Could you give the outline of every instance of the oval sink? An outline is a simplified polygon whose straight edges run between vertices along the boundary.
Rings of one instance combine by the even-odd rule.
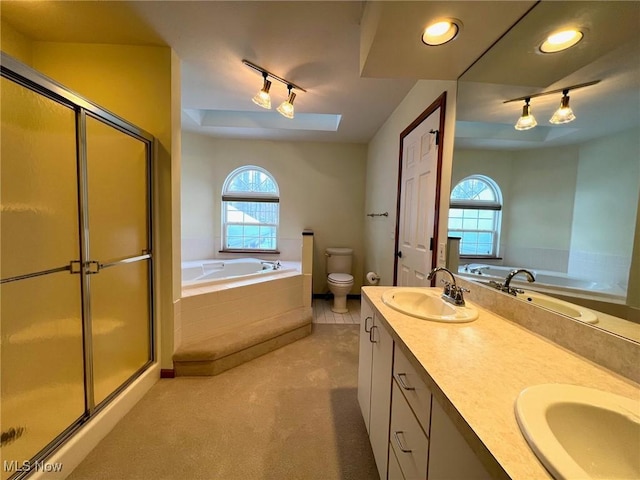
[[[559,384],[545,384],[530,387],[521,392],[516,401],[515,410],[518,424],[526,440],[536,455],[555,479],[640,479],[640,399],[631,399],[599,390],[580,386]]]
[[[441,298],[441,292],[423,287],[399,287],[390,289],[384,292],[382,296],[382,301],[388,306],[402,313],[418,318],[434,321],[453,323],[459,323],[470,322],[474,320],[478,317],[478,311],[474,308],[467,306],[456,306],[448,302]]]
[[[592,311],[586,308],[552,297],[528,290],[521,294],[517,294],[516,298],[548,309],[561,314],[568,316],[585,323],[594,324],[598,322],[597,315]]]

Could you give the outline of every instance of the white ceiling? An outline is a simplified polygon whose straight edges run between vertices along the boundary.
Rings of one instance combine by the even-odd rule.
[[[43,2],[4,0],[0,3],[4,20],[29,37],[45,41],[170,45],[182,61],[183,129],[219,136],[363,143],[369,141],[418,79],[455,79],[532,5],[533,1],[504,2],[500,8],[493,2],[447,2],[443,1],[401,2],[323,1],[139,1],[117,2],[51,1]],[[305,88],[307,93],[299,92],[295,101],[296,118],[285,122],[274,109],[287,95],[286,86],[275,81],[271,89],[273,110],[267,111],[253,104],[250,99],[262,85],[260,73],[242,64],[242,59],[247,59]],[[422,29],[433,19],[442,16],[457,17],[465,23],[461,38],[442,47],[427,47],[420,42]],[[315,130],[313,114],[336,115],[339,120],[337,131]],[[361,34],[367,32],[366,44],[371,48],[361,56]],[[376,15],[374,10],[381,8],[383,15]],[[333,118],[321,117],[329,125]],[[366,73],[361,76],[361,63]]]
[[[28,37],[44,41],[160,45],[170,45],[181,59],[182,81],[183,130],[229,137],[367,143],[419,79],[456,80],[479,56],[503,37],[463,78],[471,83],[459,91],[459,132],[464,143],[481,145],[490,129],[503,130],[511,136],[520,105],[501,104],[506,99],[563,86],[564,81],[575,83],[601,78],[601,84],[576,91],[571,101],[579,120],[584,121],[586,111],[578,104],[589,93],[600,98],[612,98],[613,92],[624,99],[630,87],[638,90],[638,70],[625,74],[614,71],[622,61],[638,65],[638,2],[432,1],[53,1],[1,0],[0,6],[2,18]],[[250,101],[263,82],[259,73],[242,64],[245,58],[308,90],[296,95],[296,118],[288,121],[275,112],[275,106],[287,97],[286,86],[275,81],[271,89],[273,110],[267,112]],[[543,58],[532,50],[541,35],[556,26],[577,21],[587,24],[592,40],[568,55]],[[423,27],[440,16],[461,19],[463,26],[458,38],[442,47],[428,47],[419,40]],[[544,144],[551,138],[567,137],[568,127],[561,131],[541,125],[526,134],[530,145]],[[533,106],[552,110],[560,98],[542,97]],[[516,28],[510,28],[532,8]],[[514,144],[524,146],[522,134]],[[625,45],[635,45],[636,50],[624,50]],[[601,115],[606,105],[595,105]],[[526,45],[526,55],[522,54],[523,41]]]

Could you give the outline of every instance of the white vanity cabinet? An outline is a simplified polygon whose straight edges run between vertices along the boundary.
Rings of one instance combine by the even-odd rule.
[[[452,479],[483,480],[492,478],[439,404],[433,400],[431,420],[431,438],[428,475],[428,480],[448,480]]]
[[[366,297],[362,297],[361,306],[359,363],[358,378],[358,399],[369,436],[374,456],[381,480],[387,478],[387,470],[391,392],[391,383],[393,359],[393,339],[374,312]]]
[[[396,343],[394,355],[392,396],[390,434],[389,440],[390,446],[389,456],[395,455],[401,472],[400,480],[425,480],[427,476],[427,463],[429,447],[429,439],[431,400],[431,393]],[[389,469],[389,479],[393,478]]]

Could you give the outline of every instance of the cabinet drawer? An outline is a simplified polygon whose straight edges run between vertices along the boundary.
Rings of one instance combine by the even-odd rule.
[[[431,392],[410,363],[400,348],[396,344],[395,349],[393,376],[416,416],[425,434],[428,434],[431,410]]]
[[[406,480],[425,480],[427,473],[427,462],[428,440],[394,379],[393,386],[391,416],[390,443]]]
[[[399,464],[392,446],[389,446],[389,450],[388,473],[388,480],[405,480],[404,475],[403,475]]]

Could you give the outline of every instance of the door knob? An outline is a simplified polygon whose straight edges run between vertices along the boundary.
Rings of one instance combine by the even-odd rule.
[[[398,258],[402,258],[402,252],[400,251],[398,251],[397,254],[396,254]]]

